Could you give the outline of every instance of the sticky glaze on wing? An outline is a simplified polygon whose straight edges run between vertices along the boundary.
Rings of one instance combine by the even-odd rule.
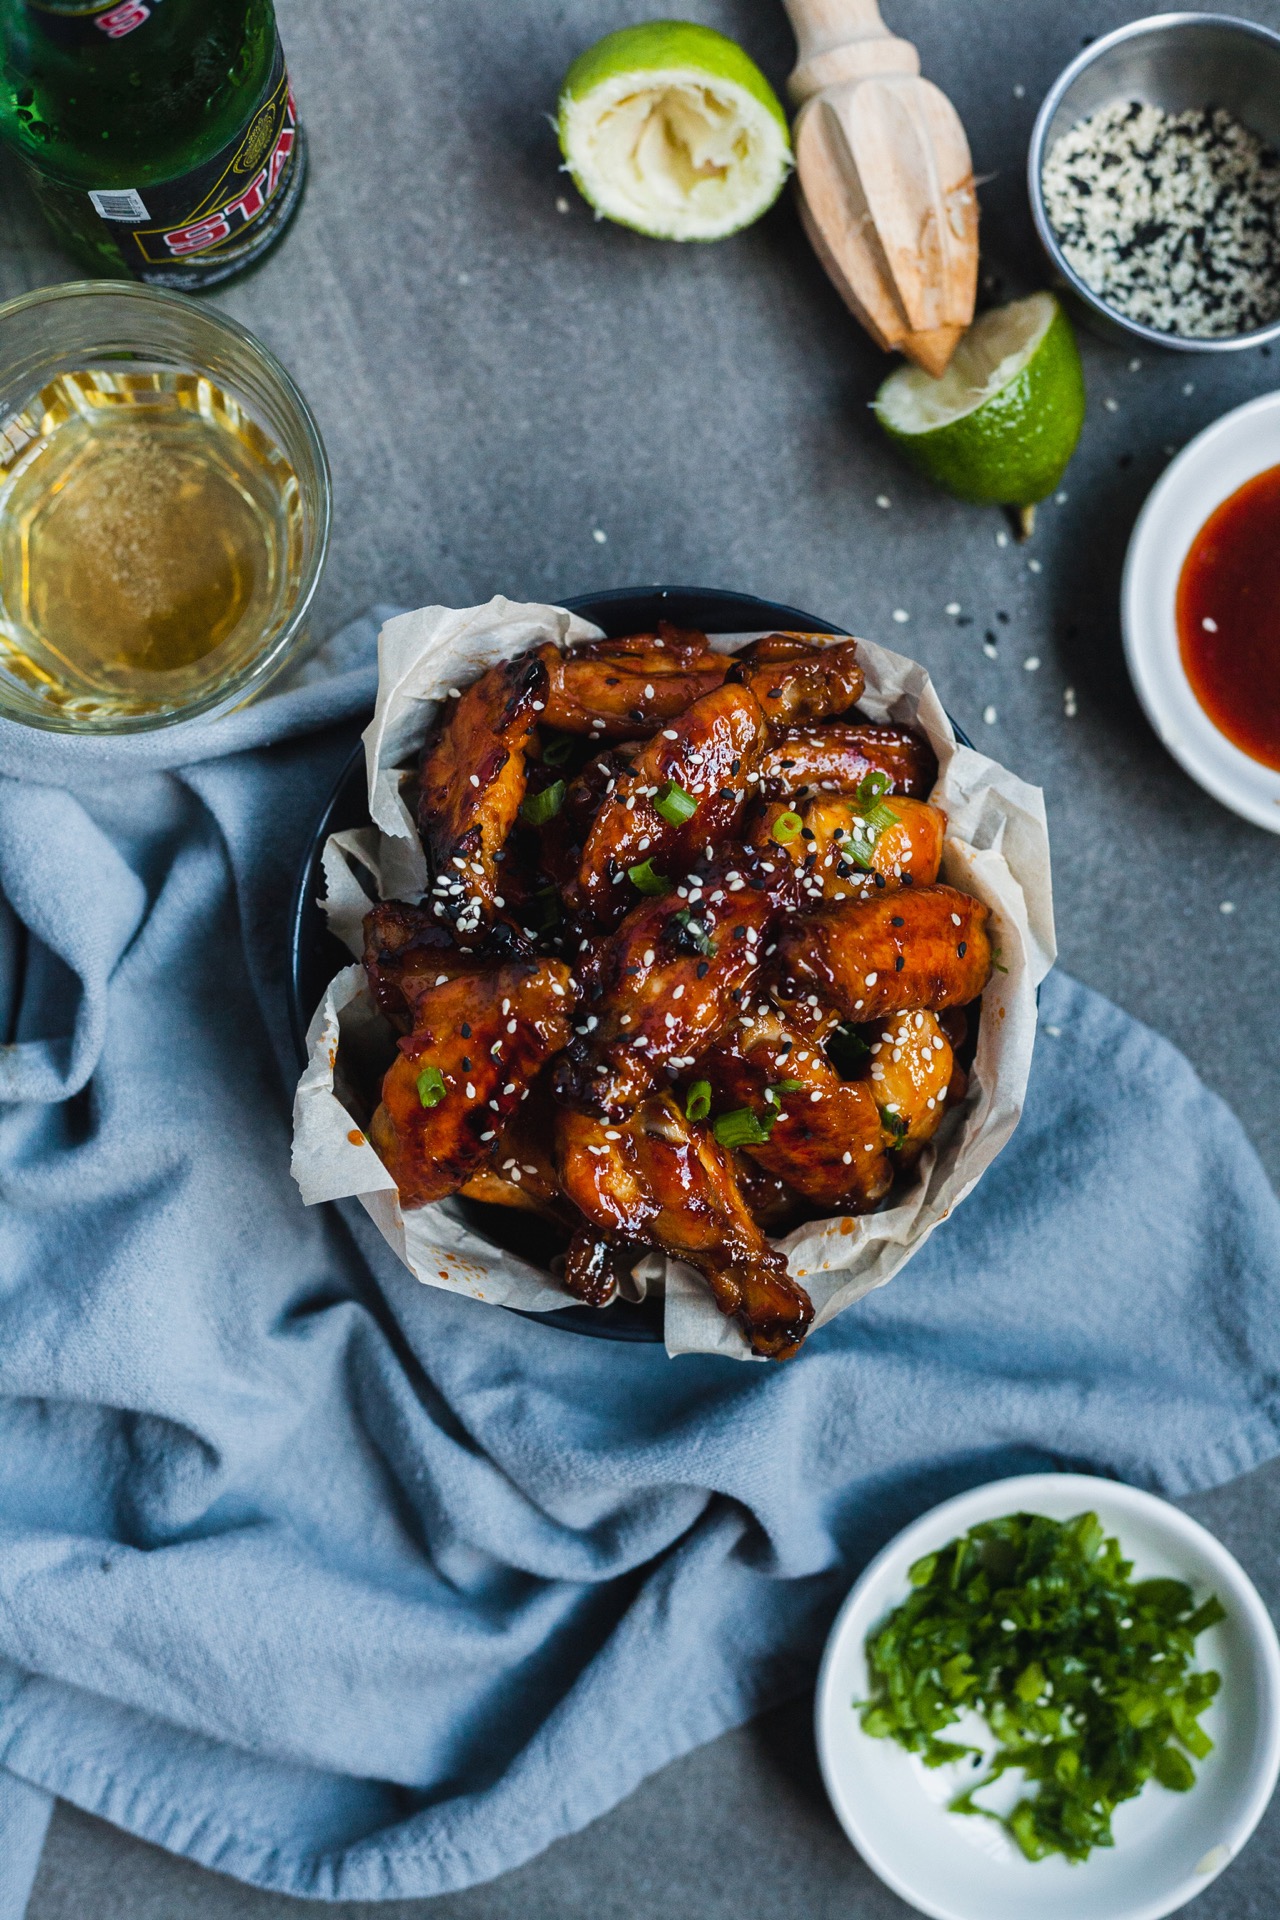
[[[706,872],[689,876],[685,891],[643,903],[629,914],[593,965],[594,994],[582,1003],[578,1032],[555,1071],[558,1095],[602,1115],[624,1116],[658,1083],[712,1045],[730,1022],[745,1015],[751,988],[765,964],[768,930],[779,908],[795,899],[790,863],[764,860],[746,848]]]
[[[767,734],[756,698],[745,688],[727,685],[705,694],[647,743],[604,801],[584,845],[576,895],[577,903],[602,924],[614,924],[634,902],[637,894],[627,876],[631,866],[649,861],[656,872],[675,877],[686,870],[706,846],[714,844],[735,829],[744,805],[749,779]],[[672,783],[698,803],[693,816],[674,825],[658,811],[654,803]]]
[[[869,1079],[843,1081],[821,1048],[789,1026],[779,1014],[764,1009],[751,1027],[734,1030],[695,1070],[709,1074],[718,1112],[746,1109],[772,1123],[768,1140],[742,1150],[822,1212],[864,1212],[877,1204],[888,1191],[895,1173],[888,1149],[894,1137],[882,1121],[877,1089]]]
[[[865,678],[857,657],[856,641],[835,642],[823,645],[791,635],[776,634],[750,644],[734,656],[729,678],[751,688],[771,726],[778,729],[849,712],[864,691]]]
[[[670,1095],[653,1097],[621,1127],[566,1108],[558,1127],[558,1161],[563,1188],[589,1222],[609,1238],[650,1242],[701,1271],[721,1312],[737,1319],[755,1353],[784,1359],[797,1350],[814,1312],[807,1294],[789,1277],[785,1257],[769,1245],[744,1203],[728,1157],[707,1130],[689,1125]]]
[[[927,799],[937,778],[937,760],[924,737],[905,727],[875,723],[833,722],[820,726],[787,728],[762,754],[759,767],[761,793],[768,799],[854,791],[868,772],[883,771],[891,781],[891,791]]]
[[[897,794],[883,804],[895,817],[869,848],[855,830],[859,816],[850,796],[825,797],[803,804],[801,831],[779,843],[773,829],[793,811],[780,801],[766,804],[753,838],[762,849],[776,849],[792,861],[800,878],[802,898],[835,900],[866,897],[881,882],[897,886],[905,881],[931,886],[937,879],[946,834],[946,815],[930,803]]]
[[[810,991],[854,1022],[870,1021],[907,1008],[940,1009],[973,1001],[985,987],[993,965],[987,927],[990,912],[983,904],[951,887],[941,886],[883,891],[866,900],[827,903],[805,912],[777,935],[776,975],[782,994],[795,999]]]
[[[706,634],[661,624],[657,634],[640,634],[621,639],[585,643],[570,649],[553,664],[545,723],[566,732],[592,735],[602,741],[642,738],[684,711],[693,701],[722,684],[730,663],[727,656],[711,652]]]
[[[370,1127],[370,1140],[395,1179],[404,1208],[421,1206],[460,1189],[490,1155],[500,1128],[523,1099],[540,1068],[567,1040],[575,990],[567,967],[546,960],[538,964],[503,967],[486,974],[471,973],[426,989],[417,999],[414,1030],[399,1041],[397,1057],[383,1079],[381,1103]],[[435,1105],[424,1105],[420,1078],[433,1067],[443,1079],[445,1092]]]
[[[550,645],[490,668],[450,706],[422,758],[418,806],[419,829],[433,862],[433,900],[460,936],[474,934],[495,911],[497,860],[515,820],[525,791],[525,751],[546,703],[550,666],[559,656]]]

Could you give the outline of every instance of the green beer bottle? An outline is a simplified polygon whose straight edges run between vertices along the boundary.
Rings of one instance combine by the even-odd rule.
[[[57,238],[95,273],[190,291],[212,286],[256,262],[280,236],[297,207],[305,172],[305,153],[270,0],[0,0],[0,137],[16,152]]]

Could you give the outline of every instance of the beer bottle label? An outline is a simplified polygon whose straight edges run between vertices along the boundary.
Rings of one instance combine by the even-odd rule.
[[[107,225],[130,273],[148,283],[189,291],[208,286],[237,273],[268,248],[291,216],[305,177],[305,151],[278,36],[265,95],[240,135],[209,160],[176,178],[135,188],[107,187],[87,194],[95,214]],[[143,23],[151,11],[145,0],[121,0],[104,11],[86,8],[98,28],[111,21],[118,32]]]

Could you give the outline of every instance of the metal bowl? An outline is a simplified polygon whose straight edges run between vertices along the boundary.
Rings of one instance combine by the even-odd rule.
[[[1280,338],[1280,315],[1265,327],[1244,334],[1215,337],[1175,336],[1125,318],[1088,286],[1066,260],[1045,210],[1042,183],[1044,161],[1059,137],[1091,113],[1118,100],[1136,99],[1174,113],[1219,105],[1260,136],[1280,147],[1280,34],[1248,20],[1185,11],[1135,21],[1093,42],[1065,69],[1044,100],[1033,129],[1028,160],[1028,191],[1038,234],[1056,276],[1071,290],[1094,328],[1106,335],[1189,352],[1232,352]]]

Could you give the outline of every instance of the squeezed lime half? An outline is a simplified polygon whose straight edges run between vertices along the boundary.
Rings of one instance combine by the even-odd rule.
[[[611,33],[581,55],[570,68],[560,94],[557,125],[562,154],[577,187],[598,214],[656,239],[709,241],[735,233],[761,216],[779,195],[792,163],[786,113],[762,72],[737,43],[707,27],[683,21],[655,21]]]
[[[1074,334],[1060,303],[1051,293],[1041,293],[980,315],[963,337],[946,372],[936,380],[915,366],[898,367],[882,384],[872,405],[883,429],[908,457],[941,486],[961,499],[1029,509],[1056,488],[1078,443],[1086,409],[1083,372]]]

